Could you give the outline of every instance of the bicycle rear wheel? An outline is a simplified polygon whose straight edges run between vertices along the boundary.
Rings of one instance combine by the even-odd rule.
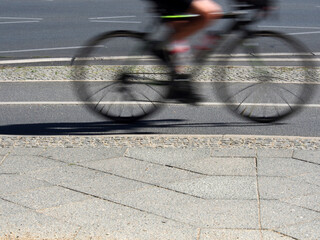
[[[279,33],[267,31],[258,31],[249,33],[249,34],[233,42],[227,49],[224,55],[220,56],[218,67],[216,73],[221,74],[222,78],[218,88],[216,88],[221,99],[232,111],[248,119],[259,122],[274,122],[289,116],[302,108],[310,100],[315,86],[316,78],[312,58],[312,54],[301,44],[289,36],[283,35]]]
[[[172,77],[170,68],[166,64],[151,53],[150,43],[144,38],[144,34],[130,31],[116,31],[100,35],[88,42],[87,47],[81,50],[74,58],[72,64],[72,76],[76,92],[81,100],[92,110],[105,117],[121,123],[128,123],[136,121],[153,113],[160,107],[162,102],[166,97],[168,93],[168,86],[171,82]]]

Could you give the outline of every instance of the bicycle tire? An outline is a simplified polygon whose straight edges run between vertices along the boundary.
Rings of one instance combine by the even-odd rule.
[[[114,31],[99,35],[88,41],[85,48],[81,49],[72,60],[72,76],[76,92],[81,101],[92,110],[102,116],[120,123],[131,123],[150,115],[158,110],[167,96],[172,79],[172,74],[169,66],[165,62],[153,55],[151,51],[150,43],[145,37],[144,33],[129,31]]]
[[[220,69],[215,77],[221,77],[219,87],[216,88],[219,97],[233,112],[243,117],[257,122],[268,123],[278,121],[283,119],[302,109],[305,104],[309,102],[313,94],[315,85],[311,84],[316,81],[316,77],[312,60],[313,54],[294,38],[277,32],[269,31],[252,31],[234,41],[228,46],[224,56],[220,59],[217,65]],[[290,60],[291,66],[288,65]],[[284,62],[288,63],[283,65]]]

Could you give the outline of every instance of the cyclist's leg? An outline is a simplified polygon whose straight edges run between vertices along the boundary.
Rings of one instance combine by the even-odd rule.
[[[174,24],[175,32],[172,37],[172,40],[181,40],[186,38],[192,35],[205,27],[213,20],[219,19],[220,18],[222,13],[222,9],[219,4],[216,3],[210,0],[193,0],[189,9],[187,12],[189,13],[198,14],[200,15],[200,18],[197,18],[193,20],[183,23],[178,23]]]
[[[213,20],[220,18],[222,11],[220,6],[214,2],[210,0],[192,0],[189,9],[185,9],[187,13],[196,14],[200,15],[200,17],[189,21],[183,22],[173,22],[172,25],[174,32],[171,37],[169,47],[174,49],[176,44],[179,45],[181,41],[192,35],[205,27]],[[173,98],[178,100],[182,102],[193,103],[201,102],[202,98],[201,95],[197,94],[193,86],[189,80],[189,74],[185,74],[185,69],[184,65],[188,65],[181,62],[187,62],[188,59],[183,52],[179,52],[173,56],[173,61],[175,65],[175,70],[178,75],[174,82],[174,87],[171,93],[169,93],[169,98]]]

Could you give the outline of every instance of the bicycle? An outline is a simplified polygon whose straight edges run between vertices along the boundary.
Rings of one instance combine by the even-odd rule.
[[[223,32],[218,33],[206,32],[205,37],[214,40],[206,49],[198,50],[195,54],[193,64],[186,68],[192,72],[191,79],[201,79],[205,77],[216,85],[217,94],[229,109],[245,118],[259,122],[274,122],[289,116],[301,109],[311,98],[314,88],[311,83],[315,80],[315,75],[311,52],[295,39],[279,32],[252,30],[248,27],[261,18],[261,9],[252,9],[248,6],[239,6],[236,11],[225,13],[221,19],[229,19],[231,22]],[[132,31],[114,31],[101,34],[88,41],[85,48],[80,50],[72,60],[72,73],[76,90],[80,98],[90,109],[111,120],[122,123],[130,123],[150,115],[160,108],[165,102],[169,94],[170,88],[174,88],[175,72],[174,66],[168,55],[155,54],[153,46],[159,42],[153,36],[159,33],[159,26],[163,26],[162,22],[187,20],[198,16],[194,15],[176,15],[172,16],[160,16],[157,20],[157,24],[150,24],[156,26],[153,31],[140,32]],[[273,60],[274,55],[279,58],[294,57],[295,66],[284,67],[278,66],[271,67],[267,63]],[[118,56],[118,52],[126,51],[125,55]],[[242,66],[235,65],[235,60],[240,61]],[[231,38],[230,33],[235,33]],[[168,39],[167,35],[164,40]]]

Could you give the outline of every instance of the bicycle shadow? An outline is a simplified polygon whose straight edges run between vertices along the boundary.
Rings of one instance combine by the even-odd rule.
[[[226,123],[222,122],[208,123],[189,123],[188,121],[179,119],[165,119],[161,120],[146,120],[131,124],[119,124],[112,122],[90,122],[80,123],[76,122],[56,123],[43,123],[21,124],[16,124],[0,126],[0,134],[9,135],[24,135],[39,136],[44,135],[48,136],[57,135],[106,135],[137,134],[157,134],[161,133],[165,134],[162,129],[168,129],[167,133],[172,133],[169,129],[176,128],[174,129],[185,128],[221,128],[254,127],[281,125],[285,125],[287,123],[280,123],[264,124],[252,122],[230,122]],[[162,131],[158,132],[161,127]]]

